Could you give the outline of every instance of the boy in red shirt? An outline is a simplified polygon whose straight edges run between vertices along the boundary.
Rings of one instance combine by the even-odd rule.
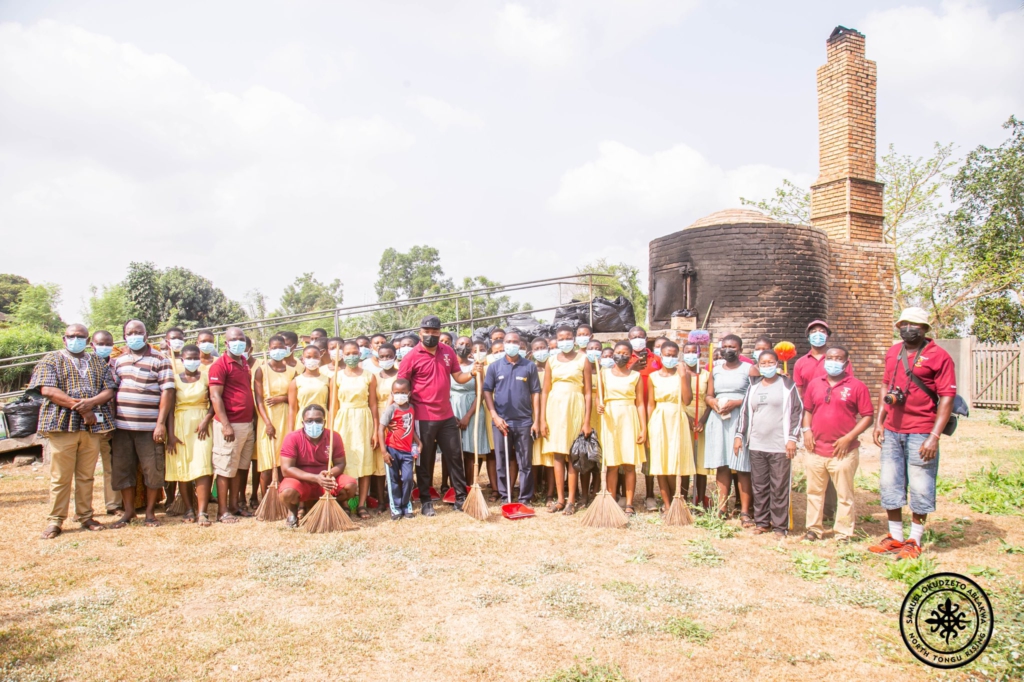
[[[391,517],[393,521],[414,517],[411,500],[413,485],[413,472],[421,445],[417,432],[414,408],[410,402],[411,382],[404,378],[397,378],[392,387],[392,402],[386,408],[380,419],[378,441],[385,445],[384,459],[386,466],[385,472],[390,494]]]

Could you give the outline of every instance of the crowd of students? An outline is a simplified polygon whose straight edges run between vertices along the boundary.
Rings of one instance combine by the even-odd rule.
[[[890,535],[870,550],[905,557],[919,556],[925,516],[934,510],[938,444],[956,387],[951,358],[927,338],[927,317],[920,309],[907,309],[896,324],[902,339],[885,358],[885,379],[876,411],[868,388],[853,375],[850,349],[828,343],[832,329],[821,319],[807,325],[810,349],[786,375],[768,337],[757,338],[749,358],[738,335],[727,334],[710,347],[660,337],[650,340],[640,326],[609,346],[595,339],[590,326],[559,327],[552,338],[524,339],[517,330],[496,330],[485,340],[447,334],[436,315],[422,319],[420,332],[390,342],[383,333],[343,340],[316,328],[303,348],[296,333],[285,331],[271,336],[259,360],[241,328],[226,329],[224,354],[218,355],[213,334],[203,331],[189,344],[182,329],[167,330],[160,348],[149,345],[144,323],[131,319],[122,329],[125,346],[115,350],[112,334],[75,324],[65,329],[65,349],[48,354],[38,363],[28,389],[44,398],[38,430],[51,440],[51,508],[43,538],[60,535],[74,486],[76,521],[89,531],[126,527],[143,508],[145,526],[158,526],[157,500],[181,498],[183,521],[209,527],[211,498],[216,495],[219,522],[229,524],[249,516],[278,473],[279,491],[289,511],[286,523],[294,528],[307,506],[328,491],[342,503],[355,499],[353,516],[366,520],[374,507],[396,520],[414,516],[413,500],[418,496],[420,515],[434,516],[436,455],[442,458],[440,495],[453,488],[455,510],[461,510],[469,486],[486,466],[491,501],[516,499],[524,505],[546,502],[549,512],[571,515],[591,500],[602,482],[573,456],[574,441],[595,431],[601,446],[606,485],[630,516],[641,508],[634,499],[638,476],[644,480],[644,509],[665,512],[676,494],[677,478],[702,512],[726,515],[734,491],[740,524],[754,533],[788,534],[791,526],[791,461],[802,444],[807,485],[806,541],[822,539],[824,490],[831,480],[839,499],[832,536],[842,543],[854,537],[854,484],[861,435],[874,423],[873,440],[882,448],[881,497],[889,517]],[[107,511],[120,517],[107,527],[92,518],[92,483],[98,459],[102,460]],[[910,539],[904,539],[901,515],[908,491],[914,519]],[[890,400],[894,388],[903,393],[904,401]],[[245,496],[252,470],[252,495]],[[709,497],[707,477],[716,481]]]

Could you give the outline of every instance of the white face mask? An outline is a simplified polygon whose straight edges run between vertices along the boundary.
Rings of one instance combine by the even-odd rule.
[[[384,370],[388,370],[392,369],[395,363],[395,359],[380,359],[379,362],[380,367]]]
[[[303,358],[303,364],[306,369],[312,371],[318,369],[320,365],[320,361],[315,358]]]
[[[409,400],[409,394],[401,394],[397,393],[392,396],[395,403],[401,406],[407,404]]]
[[[184,340],[180,339],[170,339],[169,344],[170,348],[175,352],[180,352],[185,344]]]
[[[634,351],[639,351],[643,349],[646,345],[646,339],[642,338],[633,338],[635,339],[630,339],[629,343]]]
[[[341,350],[336,348],[329,351],[329,355],[332,360],[341,360]]]

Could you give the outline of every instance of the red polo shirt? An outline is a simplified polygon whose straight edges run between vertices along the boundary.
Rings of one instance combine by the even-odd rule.
[[[229,423],[245,423],[252,422],[255,408],[251,385],[251,373],[248,365],[244,360],[240,363],[232,360],[229,353],[223,353],[210,367],[208,373],[210,386],[223,386],[223,400]]]
[[[808,384],[803,396],[805,411],[812,413],[811,430],[815,440],[815,454],[826,457],[833,457],[834,442],[849,433],[853,429],[860,417],[873,415],[873,407],[869,389],[863,382],[847,374],[833,386],[826,376],[817,377]],[[859,440],[851,444],[850,449],[859,447]]]
[[[907,396],[904,405],[886,406],[885,428],[896,433],[911,434],[926,434],[933,430],[937,412],[935,402],[907,376],[899,357],[903,344],[899,342],[890,348],[885,357],[885,366],[883,382],[886,391],[892,384],[901,389]],[[954,362],[949,354],[930,339],[926,339],[926,344],[915,353],[908,353],[907,360],[913,372],[923,383],[940,397],[956,395],[956,382]]]
[[[813,380],[827,375],[824,369],[824,352],[820,358],[816,358],[809,352],[797,360],[793,369],[793,378],[798,390],[802,393]],[[852,362],[847,363],[846,373],[851,376],[855,374],[853,367]]]
[[[450,399],[451,381],[450,376],[462,371],[455,351],[445,344],[438,344],[433,354],[427,351],[421,343],[416,346],[402,359],[398,372],[398,377],[408,379],[411,383],[411,401],[414,407],[416,419],[422,421],[439,421],[454,417]]]
[[[330,453],[331,464],[336,465],[345,461],[345,452],[342,437],[335,431],[325,431],[316,444],[306,436],[302,429],[287,434],[283,440],[280,455],[281,457],[295,460],[295,466],[305,472],[315,474],[328,470],[328,454],[329,436],[333,441],[333,447]]]

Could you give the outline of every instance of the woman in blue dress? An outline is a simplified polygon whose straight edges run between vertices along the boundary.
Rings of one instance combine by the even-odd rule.
[[[450,401],[454,414],[460,425],[465,470],[467,474],[467,485],[473,485],[477,472],[473,469],[474,447],[479,444],[479,456],[482,462],[491,450],[488,438],[489,425],[485,415],[486,410],[481,404],[481,410],[476,411],[476,388],[477,380],[474,378],[464,384],[451,381]],[[456,340],[454,347],[463,371],[471,372],[473,365],[473,345],[471,339],[463,336]]]
[[[741,521],[744,527],[754,526],[751,514],[752,494],[749,453],[745,445],[734,455],[734,443],[739,417],[738,410],[741,406],[750,382],[750,366],[739,359],[743,341],[737,336],[730,334],[722,338],[720,349],[723,362],[714,366],[707,387],[706,403],[710,411],[705,428],[706,437],[704,466],[708,469],[715,469],[719,500],[719,513],[725,515],[731,481],[731,472],[736,472],[741,508]]]

